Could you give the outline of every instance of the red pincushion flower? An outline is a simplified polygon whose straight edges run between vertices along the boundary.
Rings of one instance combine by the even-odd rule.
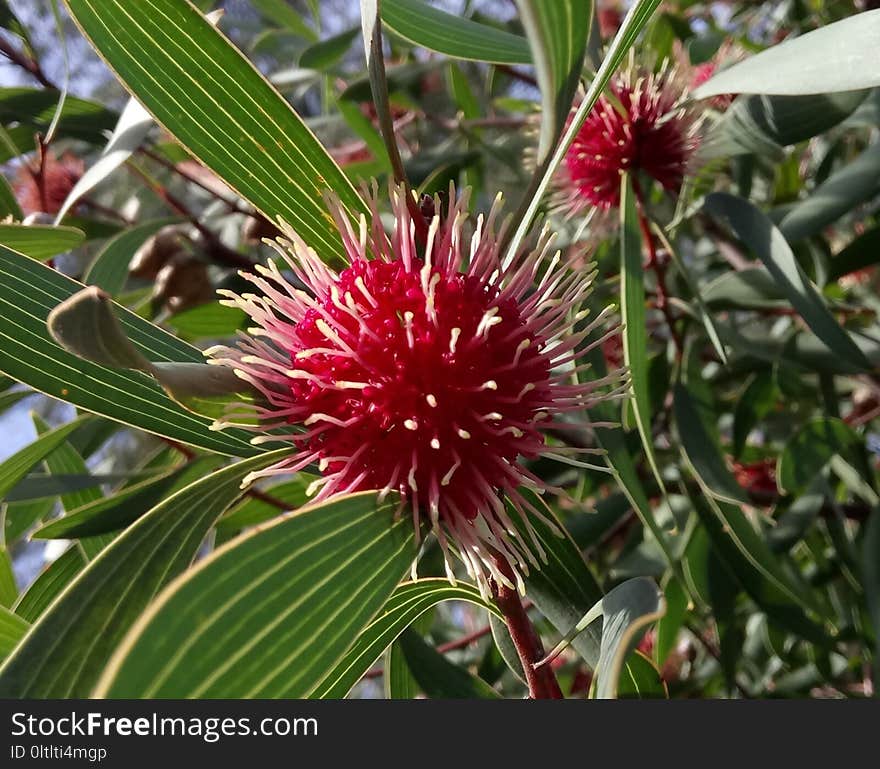
[[[572,328],[586,316],[577,309],[590,290],[592,274],[568,269],[557,253],[541,271],[552,240],[545,232],[532,252],[503,266],[494,227],[498,205],[485,220],[480,216],[468,244],[462,231],[467,219],[465,198],[452,202],[444,219],[434,215],[420,256],[403,191],[392,190],[395,229],[389,239],[384,232],[374,198],[372,223],[363,218],[356,234],[337,200],[328,197],[351,264],[337,274],[324,265],[289,227],[275,247],[307,291],[295,287],[274,263],[249,276],[262,295],[225,293],[228,302],[244,308],[258,326],[234,348],[220,347],[208,351],[213,363],[230,365],[263,396],[265,403],[256,407],[262,429],[290,424],[305,428],[286,436],[297,448],[290,458],[257,476],[294,472],[316,463],[323,475],[314,485],[318,500],[365,489],[400,492],[415,516],[426,515],[446,555],[452,545],[482,588],[488,577],[509,584],[493,560],[500,555],[508,562],[517,578],[544,555],[535,537],[528,541],[517,535],[503,496],[525,523],[528,513],[544,517],[519,490],[523,486],[542,492],[549,488],[521,463],[541,455],[576,464],[565,447],[548,446],[542,431],[564,412],[582,411],[604,396],[604,385],[619,383],[620,371],[603,380],[578,385],[573,377],[585,336],[607,323],[607,311],[576,333]],[[258,436],[256,443],[279,439],[275,436]],[[619,331],[614,328],[594,344]]]
[[[71,153],[65,152],[58,159],[51,151],[47,150],[43,162],[41,171],[37,171],[26,163],[19,167],[14,185],[15,194],[24,215],[39,212],[54,214],[58,212],[72,189],[84,172],[84,162]]]
[[[620,193],[620,177],[625,172],[640,171],[652,177],[668,191],[675,193],[679,190],[696,145],[696,118],[682,103],[682,93],[670,69],[641,76],[628,71],[618,77],[610,84],[611,97],[601,96],[591,111],[570,147],[555,179],[555,207],[571,217],[591,208],[603,212],[618,206]]]

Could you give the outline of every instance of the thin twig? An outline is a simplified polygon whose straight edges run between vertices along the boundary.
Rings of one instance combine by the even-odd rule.
[[[0,54],[6,57],[9,61],[22,69],[32,76],[45,88],[54,90],[58,90],[57,86],[45,75],[39,63],[35,58],[26,56],[15,48],[10,42],[2,37],[0,37]]]
[[[250,215],[250,212],[241,207],[236,200],[228,198],[180,167],[178,164],[173,163],[162,157],[157,153],[147,148],[142,148],[138,151],[143,155],[189,182],[207,192],[223,203],[233,212]]]
[[[438,653],[443,654],[466,647],[486,636],[491,633],[491,625],[485,625],[477,630],[464,636],[439,645],[435,648]],[[380,676],[385,672],[382,666],[370,669],[363,677],[367,679],[372,679]]]
[[[656,247],[647,213],[644,198],[638,180],[634,174],[631,179],[637,204],[637,211],[639,224],[648,257],[646,267],[653,270],[657,285],[656,306],[663,314],[670,332],[671,337],[675,346],[677,359],[681,360],[683,353],[683,344],[675,325],[675,320],[668,302],[669,293],[666,282],[666,262],[658,258]]]
[[[254,266],[251,260],[222,243],[215,233],[205,226],[186,204],[175,196],[164,186],[152,178],[134,163],[128,162],[127,167],[176,213],[188,219],[204,238],[207,249],[211,256],[216,258],[219,263],[236,268],[250,269]]]
[[[515,79],[535,87],[538,87],[537,80],[533,77],[516,69],[509,65],[503,64],[496,64],[495,67],[498,71],[502,72]]]

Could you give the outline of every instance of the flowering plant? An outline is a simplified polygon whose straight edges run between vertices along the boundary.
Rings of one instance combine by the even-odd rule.
[[[7,697],[339,697],[386,696],[523,697],[869,695],[876,683],[880,618],[880,551],[876,455],[878,329],[872,292],[877,240],[877,10],[856,14],[832,2],[807,19],[748,3],[724,20],[708,6],[637,0],[626,10],[582,0],[467,3],[465,16],[424,0],[362,1],[348,28],[319,4],[261,0],[252,4],[151,0],[65,0],[52,38],[65,43],[63,62],[29,33],[28,10],[0,14],[0,51],[27,85],[0,89],[0,136],[8,180],[0,184],[0,364],[4,413],[21,420],[20,400],[33,397],[35,434],[0,462],[4,533],[0,555],[0,695]]]

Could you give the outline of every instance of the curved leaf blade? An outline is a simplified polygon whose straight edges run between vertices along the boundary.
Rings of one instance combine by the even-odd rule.
[[[726,222],[732,231],[758,256],[788,299],[814,333],[834,352],[860,368],[870,369],[871,365],[863,352],[829,312],[818,292],[795,259],[794,255],[783,234],[770,219],[747,201],[732,194],[717,192],[706,197],[704,209],[718,221]]]
[[[525,38],[463,17],[444,12],[420,0],[382,0],[381,5],[382,20],[387,28],[400,37],[414,44],[453,58],[501,64],[530,64],[532,59],[528,43]]]
[[[748,503],[747,496],[724,461],[719,447],[703,422],[691,395],[683,384],[677,383],[674,388],[673,410],[682,448],[693,468],[695,474],[701,481],[709,492],[717,498],[736,503]]]
[[[119,118],[118,122],[108,142],[97,161],[84,173],[68,194],[56,216],[55,223],[61,222],[67,212],[86,194],[99,184],[126,161],[140,145],[153,125],[152,116],[134,99],[130,99]]]
[[[517,0],[517,5],[531,48],[541,94],[542,114],[538,151],[538,163],[542,162],[553,150],[568,117],[581,74],[592,17],[592,0],[558,0],[552,3],[541,0]]]
[[[41,616],[16,652],[0,670],[0,696],[47,698],[88,697],[115,647],[162,587],[188,567],[206,534],[222,512],[242,494],[241,483],[249,473],[267,466],[279,458],[279,451],[236,463],[207,476],[160,503],[98,554]]]
[[[779,229],[788,241],[795,242],[819,232],[858,205],[880,192],[880,145],[872,145],[857,158],[843,167],[812,191],[808,197],[796,204],[794,208],[786,214],[779,225]]]
[[[637,428],[646,457],[663,496],[666,495],[665,485],[657,464],[653,444],[648,364],[645,284],[642,254],[642,239],[638,217],[637,204],[632,181],[628,173],[621,176],[620,235],[620,303],[623,322],[623,345],[624,361],[629,370],[631,381],[632,404]]]
[[[32,539],[62,539],[88,537],[116,531],[130,524],[160,501],[161,497],[186,487],[217,467],[219,456],[200,457],[181,468],[155,478],[151,478],[122,490],[117,493],[77,507],[64,516],[51,521],[32,533]]]
[[[97,689],[96,696],[216,698],[295,698],[308,697],[374,614],[382,608],[415,555],[413,526],[406,516],[395,517],[398,500],[377,501],[376,492],[362,492],[302,510],[231,541],[168,587],[132,630],[118,650]]]
[[[366,206],[345,175],[290,106],[243,55],[186,0],[142,0],[136,4],[120,0],[64,0],[75,22],[123,83],[164,128],[170,131],[190,152],[271,220],[282,217],[327,261],[345,256],[340,237],[323,203],[322,192],[332,188],[352,214],[366,213]]]
[[[83,416],[47,432],[28,445],[24,447],[0,464],[0,499],[5,498],[10,491],[24,478],[31,468],[65,443],[71,434],[92,417]]]
[[[5,607],[0,605],[0,661],[5,660],[25,635],[29,627],[29,623]]]
[[[444,579],[428,578],[400,584],[383,607],[381,612],[360,634],[352,646],[311,695],[323,699],[337,699],[345,697],[351,689],[372,666],[386,648],[396,640],[402,632],[433,607],[444,601],[451,600],[465,601],[497,614],[497,609],[482,598],[476,587],[461,582],[454,586]]]
[[[19,252],[39,261],[43,261],[57,255],[68,252],[81,244],[86,237],[83,232],[73,227],[62,226],[7,224],[0,224],[0,244]]]
[[[212,431],[210,420],[197,416],[174,403],[151,379],[137,372],[113,369],[83,360],[65,351],[50,336],[45,323],[49,312],[84,286],[23,255],[0,246],[0,367],[6,374],[48,395],[65,400],[81,408],[138,428],[211,451],[234,456],[252,456],[260,451],[249,444],[249,436],[240,430]],[[121,307],[117,307],[119,318],[129,338],[148,360],[157,361],[202,363],[204,358],[199,351]]]
[[[487,683],[460,666],[453,663],[425,642],[418,634],[411,630],[406,630],[399,639],[400,647],[405,660],[415,680],[429,698],[446,699],[497,699],[501,696]]]
[[[880,70],[877,66],[877,51],[880,46],[880,11],[873,10],[854,15],[779,44],[722,71],[694,91],[694,97],[700,99],[719,94],[740,93],[783,94],[814,94],[870,88],[880,85]]]

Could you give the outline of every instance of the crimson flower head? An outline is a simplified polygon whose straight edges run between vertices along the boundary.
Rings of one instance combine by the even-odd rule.
[[[26,163],[19,166],[14,185],[15,195],[24,214],[42,212],[48,214],[54,214],[58,212],[72,189],[84,172],[84,161],[69,152],[65,152],[58,158],[51,151],[47,149],[40,169],[36,169]]]
[[[696,132],[697,118],[684,104],[683,94],[673,70],[665,69],[657,73],[643,74],[631,68],[615,78],[609,86],[610,95],[600,97],[573,141],[555,178],[555,207],[569,217],[594,209],[605,212],[619,205],[621,174],[638,170],[653,178],[669,192],[678,193],[697,143]]]
[[[522,589],[521,575],[545,556],[527,520],[531,514],[553,525],[522,490],[544,493],[549,487],[524,464],[541,456],[584,467],[572,454],[597,451],[549,444],[546,428],[572,429],[568,417],[618,393],[622,372],[580,384],[578,358],[619,330],[611,326],[610,307],[588,323],[581,305],[591,291],[592,274],[571,268],[550,251],[553,238],[544,230],[534,249],[507,264],[502,260],[500,234],[495,234],[500,202],[473,223],[467,213],[467,194],[456,200],[454,189],[445,211],[436,197],[425,237],[418,239],[404,190],[392,187],[393,232],[384,231],[374,190],[371,197],[372,214],[353,225],[334,195],[327,198],[350,262],[340,273],[329,269],[289,226],[273,245],[284,260],[284,272],[275,261],[247,276],[260,293],[237,295],[224,290],[225,302],[243,308],[256,324],[234,347],[216,347],[206,352],[212,363],[230,366],[263,397],[255,408],[260,430],[296,426],[284,437],[296,446],[290,457],[252,477],[295,472],[316,465],[322,474],[310,490],[318,501],[369,488],[398,493],[413,513],[417,532],[422,519],[429,523],[443,550],[450,579],[454,580],[449,555],[455,551],[484,592],[490,579],[510,585],[502,559]],[[275,433],[254,438],[257,443],[279,440]],[[219,426],[235,421],[232,413]]]

